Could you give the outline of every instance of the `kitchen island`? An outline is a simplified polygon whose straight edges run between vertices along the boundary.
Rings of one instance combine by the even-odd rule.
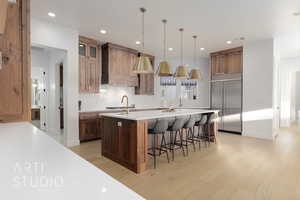
[[[127,112],[117,113],[109,113],[101,114],[101,121],[102,143],[102,155],[112,160],[137,173],[140,173],[146,170],[147,159],[148,137],[148,120],[164,118],[185,116],[201,114],[218,114],[218,110],[189,109],[176,109],[172,112],[167,112],[164,110],[156,110],[133,112],[125,113]]]
[[[104,199],[141,200],[145,199],[104,172],[63,146],[31,124],[26,122],[18,123],[0,124],[0,134],[2,137],[0,144],[1,167],[0,174],[1,198],[3,199],[50,200],[61,200]]]

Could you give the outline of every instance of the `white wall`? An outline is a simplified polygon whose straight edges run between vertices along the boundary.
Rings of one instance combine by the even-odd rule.
[[[273,39],[267,39],[269,40],[264,40],[252,42],[249,42],[244,45],[243,60],[244,58],[243,65],[243,135],[253,137],[268,139],[272,139],[273,133],[273,60],[274,58]]]
[[[295,105],[296,111],[296,118],[299,123],[300,121],[300,115],[299,117],[300,113],[299,114],[300,110],[300,71],[296,72],[296,81],[295,94],[296,92],[295,99],[296,97],[295,101],[296,107]]]
[[[300,70],[300,57],[294,57],[290,58],[285,58],[281,59],[280,64],[280,118],[280,123],[281,127],[288,127],[296,120],[297,112],[296,102],[297,100],[297,87],[296,72]]]
[[[155,96],[141,95],[134,95],[134,87],[122,87],[105,85],[101,85],[101,89],[100,94],[80,94],[80,99],[82,102],[82,112],[89,111],[102,110],[109,106],[117,106],[121,105],[121,97],[125,94],[129,96],[129,104],[135,104],[139,108],[159,107],[163,105],[163,100],[167,100],[167,104],[177,105],[179,104],[180,88],[180,84],[178,81],[177,87],[171,86],[166,86],[166,95],[163,99],[162,94],[162,89],[165,87],[161,87],[159,79],[156,75],[155,80]],[[199,81],[198,92],[198,100],[190,100],[184,99],[183,102],[184,106],[189,107],[209,107],[209,82],[210,78],[209,73],[209,59],[204,58],[199,60],[197,64],[202,72],[203,80]],[[174,71],[180,62],[176,59],[172,58],[174,59],[169,59],[172,67]],[[156,61],[155,67],[157,67],[160,61],[159,57]],[[192,69],[192,62],[184,62],[187,63]]]
[[[41,129],[52,135],[60,135],[60,113],[58,108],[60,104],[59,97],[60,99],[59,74],[59,64],[64,62],[65,56],[65,51],[46,47],[44,48],[39,48],[33,47],[31,52],[32,58],[32,78],[39,79],[44,85],[46,92],[42,92],[41,107],[46,106],[46,109],[41,108]],[[44,71],[46,75],[42,75]],[[47,124],[44,127],[43,123]]]
[[[48,124],[49,128],[48,130],[50,134],[56,135],[60,135],[60,111],[58,108],[60,105],[60,95],[59,74],[59,67],[60,63],[64,63],[65,61],[66,56],[66,52],[62,50],[53,49],[49,49],[51,50],[48,50],[49,61],[48,80],[49,89],[48,102],[49,107],[48,112]]]
[[[66,51],[66,60],[64,64],[64,101],[65,105],[64,110],[64,120],[65,130],[64,139],[65,145],[70,146],[78,145],[79,144],[78,105],[78,45],[79,35],[78,31],[60,26],[52,23],[32,18],[31,23],[31,40],[34,45],[40,45],[53,48],[61,49]]]

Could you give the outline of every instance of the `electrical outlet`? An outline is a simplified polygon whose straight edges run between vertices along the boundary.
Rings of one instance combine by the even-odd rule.
[[[122,127],[122,122],[117,122],[117,126],[120,127]]]

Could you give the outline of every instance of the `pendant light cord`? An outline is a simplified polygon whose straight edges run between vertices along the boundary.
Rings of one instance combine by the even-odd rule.
[[[164,57],[163,56],[165,62],[166,60],[166,48],[167,44],[166,39],[166,26],[167,20],[163,19],[165,20],[162,20],[164,27],[164,50],[163,48],[164,53],[163,55]]]
[[[197,41],[196,43],[197,36],[193,36],[194,40],[194,68],[196,65],[196,57],[197,55],[196,56],[197,52],[196,54],[197,50]]]
[[[144,32],[145,22],[144,18],[145,20],[145,15],[146,9],[145,8],[141,8],[142,16],[142,54],[144,52],[144,48],[145,44],[144,38],[145,30]]]
[[[184,64],[183,59],[183,33],[184,29],[182,28],[178,30],[181,32],[181,63],[183,67],[183,62]]]

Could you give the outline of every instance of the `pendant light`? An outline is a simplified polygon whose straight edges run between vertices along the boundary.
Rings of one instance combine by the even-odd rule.
[[[165,19],[163,20],[162,20],[164,27],[164,37],[163,35],[164,39],[163,56],[163,61],[161,62],[160,63],[158,68],[157,75],[161,77],[170,76],[172,76],[171,69],[170,65],[169,64],[166,60],[166,48],[167,44],[166,37],[166,26],[167,20]]]
[[[189,74],[188,74],[186,66],[184,66],[183,61],[183,33],[184,29],[182,28],[180,29],[179,29],[181,37],[181,56],[180,54],[181,60],[181,65],[178,66],[176,70],[175,77],[177,79],[187,79],[189,78]]]
[[[190,79],[193,80],[199,80],[201,79],[201,75],[200,70],[196,69],[192,69],[190,73]],[[194,67],[196,67],[197,50],[197,36],[195,36],[197,35],[193,36],[194,42]]]
[[[146,10],[145,8],[140,8],[140,10],[142,14],[142,50],[140,54],[139,52],[138,58],[138,62],[134,65],[133,72],[138,74],[142,74],[153,73],[153,68],[150,60],[149,57],[148,57],[143,54],[144,52],[144,17]]]

